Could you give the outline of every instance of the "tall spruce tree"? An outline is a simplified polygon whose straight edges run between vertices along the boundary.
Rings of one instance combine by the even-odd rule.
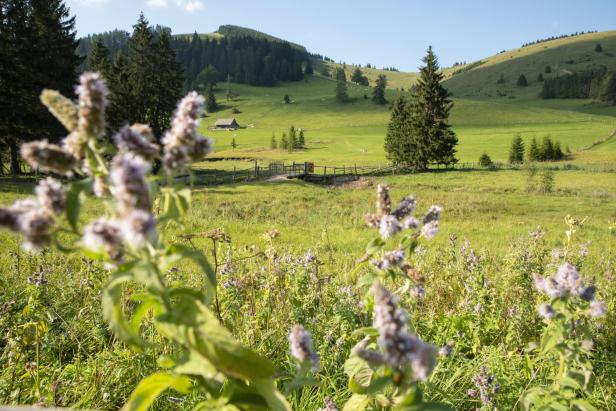
[[[453,106],[453,102],[449,98],[449,92],[440,84],[445,77],[440,70],[437,58],[430,45],[424,58],[423,57],[424,66],[420,67],[420,75],[413,92],[414,102],[410,106],[411,110],[410,123],[411,146],[409,163],[412,168],[419,169],[426,169],[430,163],[449,165],[457,162],[455,156],[458,139],[448,123],[449,114]]]
[[[77,68],[81,63],[81,58],[75,54],[78,43],[76,39],[75,18],[70,16],[69,10],[61,0],[5,0],[0,3],[0,90],[0,140],[10,151],[10,167],[13,174],[20,174],[19,146],[22,141],[45,138],[56,142],[66,132],[44,106],[40,104],[39,95],[44,88],[53,88],[71,97],[76,79]]]
[[[292,125],[290,128],[289,133],[289,151],[291,152],[296,149],[298,148],[297,132],[296,127]]]
[[[305,148],[305,144],[306,144],[305,138],[304,129],[300,128],[299,130],[298,137],[298,148]]]
[[[349,98],[347,88],[347,81],[345,71],[341,68],[337,68],[335,77],[337,82],[336,85],[336,100],[339,102],[348,102]]]
[[[107,80],[111,69],[111,63],[109,55],[109,51],[105,44],[102,36],[96,39],[90,52],[87,58],[87,66],[89,70],[94,71],[100,72]]]
[[[529,162],[534,162],[539,161],[541,160],[540,151],[539,145],[537,140],[534,136],[529,146],[528,151],[527,158]]]
[[[359,85],[367,86],[369,85],[369,81],[362,71],[358,66],[353,72],[351,76],[351,81]]]
[[[154,63],[155,55],[154,35],[143,13],[141,13],[137,22],[133,27],[133,32],[129,41],[127,66],[128,76],[128,85],[133,100],[131,105],[132,109],[129,119],[131,123],[138,122],[148,124],[150,115],[150,109],[157,93],[154,83],[155,70],[156,68]]]
[[[277,149],[278,147],[276,138],[274,133],[273,132],[270,141],[270,149]]]
[[[205,104],[206,111],[209,113],[212,113],[217,111],[219,107],[217,102],[216,97],[214,90],[214,85],[210,83],[211,84],[208,84],[206,89]]]
[[[403,95],[399,95],[394,101],[387,132],[385,139],[384,146],[387,158],[393,165],[400,166],[407,166],[409,157],[411,159],[411,139],[409,119],[410,115],[408,104]]]
[[[108,122],[113,130],[121,127],[126,121],[132,117],[132,107],[134,100],[131,89],[128,86],[129,82],[128,59],[121,51],[116,56],[112,64],[108,78],[108,85],[110,92],[109,100],[110,104],[107,112]]]
[[[524,143],[521,136],[517,134],[512,141],[509,153],[509,164],[518,164],[523,163],[524,159],[524,154],[525,150]]]
[[[524,74],[520,74],[516,83],[517,86],[521,87],[525,87],[529,84],[528,83],[527,79]]]
[[[388,102],[387,101],[385,96],[385,92],[387,85],[387,77],[384,75],[379,75],[376,81],[375,87],[374,87],[372,100],[375,104],[384,105]]]

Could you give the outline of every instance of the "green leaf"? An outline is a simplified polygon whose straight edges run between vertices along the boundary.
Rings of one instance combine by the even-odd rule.
[[[180,360],[177,360],[173,371],[178,374],[200,376],[209,379],[214,379],[221,384],[223,381],[220,374],[212,364],[195,350],[188,349]]]
[[[177,244],[169,247],[166,257],[165,265],[170,265],[185,258],[191,260],[198,265],[205,274],[205,278],[207,282],[206,293],[206,301],[209,305],[213,301],[216,291],[216,285],[217,283],[216,274],[202,252],[182,245]]]
[[[157,373],[149,376],[141,381],[131,395],[130,399],[123,408],[124,411],[145,411],[149,409],[152,404],[160,394],[168,388],[172,388],[184,394],[188,393],[191,387],[191,380],[186,377],[169,373]]]
[[[342,411],[361,411],[365,410],[368,405],[370,401],[370,397],[363,395],[357,394],[353,394],[344,406]]]
[[[373,327],[362,327],[362,328],[355,329],[351,335],[351,338],[356,338],[365,336],[376,337],[380,334],[379,333],[377,329]]]
[[[229,331],[218,323],[214,315],[203,302],[197,299],[191,294],[183,294],[174,307],[173,312],[160,316],[156,320],[157,325],[161,332],[171,339],[187,347],[195,350],[212,364],[219,371],[230,377],[248,380],[259,378],[269,378],[274,374],[275,368],[270,361],[237,343]]]
[[[556,328],[547,328],[542,337],[540,347],[542,353],[546,353],[553,349],[559,342],[561,335]]]
[[[377,253],[385,246],[385,242],[379,237],[375,237],[370,241],[366,247],[366,253],[370,255],[376,254]]]
[[[415,405],[404,407],[394,408],[395,411],[455,411],[454,408],[446,404],[435,402],[423,402],[423,403]]]
[[[274,381],[271,379],[256,379],[252,381],[252,384],[255,389],[265,400],[268,406],[269,410],[274,411],[291,411],[291,407],[282,394],[278,390],[275,385]]]
[[[572,401],[571,400],[571,405],[577,409],[581,411],[597,411],[597,408],[596,408],[587,401],[583,399],[576,399]]]
[[[133,329],[123,313],[120,300],[122,285],[127,282],[134,280],[133,276],[130,272],[124,271],[118,271],[105,287],[102,293],[102,299],[103,313],[105,318],[109,324],[112,331],[122,340],[135,350],[141,352],[144,346],[146,345],[139,335],[133,331]]]

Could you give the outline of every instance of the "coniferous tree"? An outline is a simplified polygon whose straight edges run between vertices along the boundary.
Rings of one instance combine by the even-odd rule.
[[[157,93],[153,80],[156,68],[154,64],[155,58],[154,39],[154,35],[145,17],[142,12],[137,22],[133,27],[133,32],[128,45],[127,72],[128,70],[128,85],[132,98],[130,115],[128,119],[131,124],[137,122],[147,124],[149,123],[149,112]]]
[[[121,127],[123,123],[132,117],[132,106],[134,99],[131,91],[128,86],[129,82],[128,59],[121,51],[116,57],[111,66],[108,82],[110,93],[109,99],[110,103],[107,113],[108,122],[113,130]]]
[[[301,128],[299,129],[298,142],[298,147],[303,149],[304,148],[305,148],[306,141],[305,140],[304,130]]]
[[[348,102],[349,98],[347,90],[346,75],[342,68],[336,68],[336,99],[339,102]]]
[[[237,146],[236,140],[234,135],[232,138],[231,145],[231,146],[235,151],[235,149]]]
[[[594,49],[596,53],[597,52],[599,53],[603,52],[603,49],[600,43],[597,43]]]
[[[612,105],[616,105],[616,71],[608,74],[604,82],[603,90],[600,93],[600,99],[605,102],[612,104]]]
[[[226,77],[226,97],[227,101],[232,100],[231,81],[231,76],[228,74]]]
[[[444,78],[439,66],[437,58],[430,45],[424,58],[423,57],[424,66],[420,67],[420,75],[414,89],[414,101],[411,106],[410,127],[411,142],[410,155],[408,162],[411,167],[417,169],[426,169],[430,162],[447,165],[457,163],[455,156],[458,139],[448,123],[449,114],[453,104],[449,97],[449,92],[441,84]]]
[[[525,150],[524,143],[521,136],[518,133],[514,138],[511,145],[509,153],[509,164],[518,164],[523,163],[524,159],[524,154]]]
[[[196,87],[202,89],[206,89],[210,84],[215,87],[219,80],[220,74],[216,68],[211,65],[207,65],[197,76],[195,82]]]
[[[397,166],[401,165],[407,167],[411,154],[410,150],[412,146],[411,141],[411,136],[409,126],[410,113],[408,105],[405,99],[401,94],[394,101],[384,145],[387,159]]]
[[[270,149],[277,149],[278,147],[275,135],[273,132],[270,141]]]
[[[306,64],[304,71],[304,74],[307,75],[313,75],[314,73],[314,69],[311,62],[309,60]]]
[[[369,81],[362,71],[358,66],[353,72],[351,77],[351,81],[359,85],[367,86],[369,85]]]
[[[44,106],[40,104],[39,95],[44,88],[55,89],[68,96],[73,95],[77,68],[83,60],[75,53],[77,45],[75,26],[75,18],[69,15],[69,10],[61,0],[5,0],[0,3],[0,102],[0,145],[8,147],[10,157],[10,169],[13,174],[20,174],[19,146],[22,141],[45,138],[55,142],[66,132]]]
[[[206,112],[211,113],[215,112],[219,109],[214,91],[214,85],[210,83],[207,87],[206,92],[205,100],[205,104]]]
[[[289,150],[289,141],[285,132],[283,132],[282,135],[280,143],[280,148],[283,150]]]
[[[493,163],[489,155],[485,152],[480,156],[479,161],[479,165],[482,167],[489,167],[493,165]]]
[[[561,147],[561,145],[559,141],[555,141],[553,151],[553,160],[558,161],[562,160],[565,157]]]
[[[379,75],[376,81],[375,88],[374,86],[372,101],[376,104],[383,105],[387,103],[386,97],[385,96],[385,92],[387,84],[387,79],[385,75]]]
[[[553,141],[549,135],[545,135],[542,141],[542,143],[540,149],[540,157],[542,161],[550,161],[554,160],[555,154]]]
[[[539,73],[537,78],[537,82],[543,82],[544,80],[543,74],[541,73]]]
[[[552,69],[551,69],[550,65],[547,65],[544,70],[544,73],[548,74],[552,73]]]
[[[516,83],[518,87],[526,87],[528,84],[528,82],[524,74],[520,74]]]
[[[89,54],[87,58],[87,65],[90,70],[100,72],[105,78],[109,77],[111,67],[111,63],[109,55],[109,50],[105,45],[102,37],[98,37],[95,41],[92,49]]]
[[[529,146],[528,151],[527,158],[529,162],[533,162],[540,161],[541,159],[539,144],[538,143],[536,137],[533,137]]]
[[[290,96],[287,94],[285,94],[283,98],[283,104],[290,104],[291,102]]]
[[[291,152],[298,148],[297,132],[294,126],[293,125],[290,127],[289,134],[288,146],[289,152]]]
[[[504,84],[505,82],[505,78],[503,74],[501,72],[499,79],[497,80],[497,84]]]

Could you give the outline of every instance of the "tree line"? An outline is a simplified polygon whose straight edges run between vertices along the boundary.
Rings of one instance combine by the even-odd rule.
[[[20,174],[19,146],[21,142],[42,139],[54,141],[63,136],[64,129],[40,102],[38,97],[44,88],[55,89],[66,95],[73,95],[78,67],[83,59],[74,53],[78,43],[76,39],[75,20],[61,0],[1,0],[0,6],[0,174],[3,169],[4,153],[8,152],[10,173]]]
[[[196,88],[195,81],[202,70],[209,66],[214,67],[220,75],[219,80],[223,80],[230,76],[234,82],[260,86],[273,86],[279,81],[298,81],[303,79],[304,71],[309,64],[309,55],[306,51],[296,47],[287,42],[272,40],[264,37],[240,36],[232,36],[220,38],[204,38],[195,32],[192,36],[174,36],[170,38],[170,44],[177,56],[177,60],[181,65],[184,71],[185,79],[183,86],[185,90]],[[84,55],[88,54],[93,47],[96,40],[102,38],[105,45],[109,50],[112,59],[117,52],[127,50],[129,37],[117,31],[100,35],[96,37],[87,37],[82,39],[78,51]],[[154,33],[170,31],[159,26],[154,29]]]
[[[563,98],[590,98],[614,104],[616,103],[616,72],[608,72],[605,66],[600,66],[587,70],[545,79],[539,96],[544,99]]]
[[[270,149],[279,149],[291,152],[298,150],[304,149],[306,146],[305,132],[301,127],[299,129],[292,125],[289,130],[288,134],[285,132],[283,132],[279,143],[276,138],[275,134],[272,134],[270,141]]]
[[[526,161],[530,162],[549,161],[559,161],[565,159],[566,156],[562,149],[559,141],[553,141],[549,135],[544,136],[540,144],[535,137],[531,140],[530,145],[526,147],[522,138],[518,133],[512,141],[509,152],[509,157],[508,159],[510,164],[520,164]],[[565,151],[570,152],[568,146]]]

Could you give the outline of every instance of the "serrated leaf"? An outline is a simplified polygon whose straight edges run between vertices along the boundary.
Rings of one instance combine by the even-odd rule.
[[[371,400],[367,395],[353,394],[344,406],[342,411],[361,411],[365,410]]]
[[[597,408],[596,408],[591,404],[587,401],[583,399],[576,399],[572,401],[571,400],[571,405],[577,409],[581,411],[597,411]]]

